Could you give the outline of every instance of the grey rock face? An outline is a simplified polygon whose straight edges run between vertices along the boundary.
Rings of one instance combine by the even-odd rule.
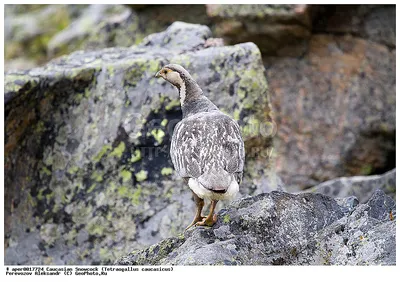
[[[359,205],[350,215],[339,220],[324,230],[319,233],[316,239],[318,243],[316,251],[312,258],[317,263],[332,265],[396,265],[396,213],[394,201],[380,190],[377,190],[366,204]]]
[[[396,170],[394,169],[382,175],[366,176],[344,177],[339,178],[324,182],[310,189],[306,190],[306,192],[310,192],[319,193],[333,197],[339,198],[343,198],[351,196],[355,196],[361,203],[366,203],[377,189],[384,191],[386,195],[391,196],[394,200],[396,196],[396,187],[395,183],[396,179]]]
[[[181,64],[190,71],[208,97],[225,112],[239,121],[245,141],[262,143],[258,148],[268,148],[272,138],[269,130],[259,126],[271,124],[268,89],[260,52],[253,43],[224,47],[204,47],[211,33],[208,27],[177,22],[164,32],[145,39],[142,45],[130,48],[112,48],[89,52],[79,51],[52,61],[43,67],[25,71],[7,73],[5,77],[5,176],[5,231],[6,241],[5,260],[7,264],[109,264],[130,249],[141,249],[168,237],[175,236],[192,220],[194,208],[190,190],[175,176],[169,156],[170,137],[176,124],[181,118],[178,93],[171,85],[154,78],[154,74],[164,65],[171,62]],[[241,195],[258,193],[261,183],[257,177],[248,177],[246,184],[242,186]],[[255,166],[256,160],[255,156],[248,158],[248,166]],[[187,38],[187,44],[182,45],[182,38]],[[279,182],[273,181],[271,188]],[[267,163],[263,158],[262,167]]]
[[[367,203],[358,206],[349,213],[344,213],[342,207],[332,198],[318,194],[305,194],[293,195],[282,192],[272,192],[242,199],[233,203],[227,208],[219,212],[220,219],[213,228],[200,227],[189,230],[177,238],[169,238],[145,250],[132,253],[117,260],[114,264],[133,265],[159,264],[190,265],[294,265],[350,264],[355,265],[374,264],[395,265],[395,204],[393,200],[382,192],[378,190]]]

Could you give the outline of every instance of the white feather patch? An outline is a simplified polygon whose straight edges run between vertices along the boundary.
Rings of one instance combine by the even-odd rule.
[[[182,106],[184,103],[184,102],[186,95],[186,89],[185,84],[182,80],[182,83],[180,85],[180,100]]]
[[[196,180],[198,179],[190,178],[188,184],[190,188],[198,197],[202,199],[215,200],[230,200],[234,198],[239,190],[239,186],[234,177],[230,185],[225,193],[215,193],[207,189]]]

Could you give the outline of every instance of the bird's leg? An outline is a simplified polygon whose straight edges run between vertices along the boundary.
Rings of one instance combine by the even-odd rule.
[[[202,210],[204,205],[204,200],[200,198],[193,192],[193,196],[197,207],[196,214],[191,224],[187,227],[186,227],[185,231],[197,223],[203,220],[205,217],[201,215]]]
[[[217,215],[215,214],[214,213],[215,207],[218,201],[219,200],[212,200],[211,203],[210,211],[207,217],[201,221],[198,222],[194,225],[199,226],[212,226],[216,223],[217,219]]]

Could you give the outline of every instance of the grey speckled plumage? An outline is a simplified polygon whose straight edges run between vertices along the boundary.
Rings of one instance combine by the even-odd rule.
[[[163,67],[155,76],[162,77],[178,89],[180,96],[183,118],[176,126],[174,130],[171,143],[170,154],[176,171],[182,178],[186,179],[189,187],[193,191],[198,209],[195,218],[190,226],[195,225],[205,225],[212,226],[216,221],[216,215],[213,215],[214,209],[218,200],[230,199],[238,192],[240,183],[242,179],[245,156],[244,144],[241,135],[238,123],[230,117],[222,112],[205,96],[197,83],[182,66],[171,64]],[[204,202],[204,198],[212,201],[210,213],[206,219],[200,215]]]
[[[188,116],[176,125],[172,139],[170,154],[175,168],[180,176],[186,178],[197,178],[202,185],[209,190],[220,191],[226,191],[231,181],[232,175],[239,184],[242,178],[244,159],[244,147],[238,124],[228,116],[224,114],[217,109],[211,107],[210,111],[202,111]]]

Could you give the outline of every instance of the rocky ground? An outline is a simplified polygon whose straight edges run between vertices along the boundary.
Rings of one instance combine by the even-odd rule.
[[[247,5],[6,5],[5,16],[5,264],[98,264],[151,262],[156,263],[197,264],[395,264],[393,252],[385,251],[393,247],[395,208],[389,197],[395,197],[395,6],[387,5],[265,5],[261,6]],[[175,175],[168,152],[173,127],[181,118],[178,95],[173,87],[152,77],[160,67],[169,62],[182,64],[191,72],[209,98],[240,123],[244,137],[246,149],[245,175],[238,200],[235,204],[219,203],[220,221],[216,227],[194,229],[182,235],[182,230],[192,219],[194,207],[190,192]],[[217,251],[211,263],[200,260],[202,252]],[[327,195],[291,195],[283,192],[299,193],[303,190]],[[308,226],[299,214],[310,217],[315,213],[316,217]],[[252,249],[260,252],[260,257],[251,257]],[[249,218],[252,212],[259,213],[259,217]],[[133,250],[132,255],[119,259]],[[287,204],[278,210],[279,203]]]
[[[306,193],[297,195],[280,192],[273,192],[245,198],[235,202],[218,213],[219,220],[214,227],[195,227],[174,238],[169,238],[144,250],[136,251],[117,260],[115,264],[124,265],[249,265],[396,265],[396,226],[395,222],[396,214],[394,201],[378,189],[366,204],[357,205],[354,201],[338,200],[319,194]]]

